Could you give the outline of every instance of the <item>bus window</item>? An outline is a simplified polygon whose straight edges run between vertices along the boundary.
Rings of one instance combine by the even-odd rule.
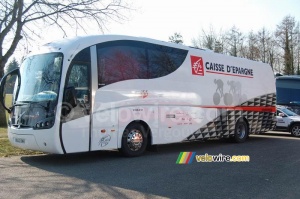
[[[86,49],[77,54],[73,60],[72,61],[71,65],[67,74],[66,87],[64,88],[71,88],[73,87],[75,91],[76,105],[75,107],[71,107],[70,104],[68,108],[72,111],[68,111],[62,114],[64,115],[66,120],[71,120],[79,118],[90,114],[90,58],[89,48],[86,48]]]
[[[98,77],[99,87],[121,81],[133,79],[150,79],[162,77],[168,75],[173,72],[178,68],[179,68],[185,59],[188,52],[189,51],[180,49],[164,46],[137,41],[115,41],[103,43],[97,45],[98,69]]]

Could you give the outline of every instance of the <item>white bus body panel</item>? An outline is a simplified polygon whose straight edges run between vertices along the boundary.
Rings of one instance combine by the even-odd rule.
[[[182,65],[174,72],[166,76],[153,79],[135,79],[114,83],[92,91],[93,98],[91,122],[85,122],[89,116],[71,122],[67,125],[62,123],[62,137],[60,137],[60,110],[57,111],[55,125],[50,129],[40,130],[7,128],[10,140],[15,146],[53,153],[63,153],[63,145],[61,139],[66,143],[66,153],[73,152],[116,149],[121,147],[122,134],[128,124],[133,121],[144,121],[150,128],[152,139],[152,144],[162,144],[202,138],[217,137],[221,134],[226,136],[233,133],[232,129],[237,118],[242,117],[253,121],[250,126],[250,133],[266,131],[264,120],[268,123],[273,112],[266,108],[265,114],[262,107],[273,107],[275,103],[275,82],[272,70],[269,65],[262,63],[186,47],[185,46],[148,39],[123,36],[92,36],[84,38],[78,38],[50,44],[38,50],[36,54],[55,52],[60,52],[64,54],[62,74],[62,81],[59,92],[59,103],[63,101],[64,83],[68,68],[73,57],[84,48],[107,41],[122,40],[133,40],[146,42],[188,50],[186,58]],[[80,131],[76,134],[72,133],[72,128],[80,128],[89,129],[85,124],[91,124],[91,135],[85,131]],[[238,68],[246,69],[253,71],[246,75],[238,74]],[[15,142],[17,137],[23,138],[28,141],[29,145]],[[129,114],[124,118],[123,113]],[[261,110],[256,112],[256,108]],[[17,140],[22,142],[22,138]],[[92,82],[97,81],[93,78]]]
[[[62,124],[62,141],[63,139],[65,149],[67,153],[82,152],[89,151],[89,134],[90,116],[88,115],[83,117],[72,120]]]
[[[51,153],[59,154],[63,154],[63,151],[61,147],[61,143],[59,137],[59,127],[56,123],[51,129],[45,129],[38,131],[31,128],[25,129],[20,129],[12,127],[8,127],[8,137],[10,141],[13,146],[25,149],[40,151]]]
[[[127,125],[133,121],[140,121],[140,120],[146,123],[151,131],[152,135],[156,135],[158,132],[158,107],[156,106],[150,106],[152,105],[147,106],[137,105],[138,106],[124,107],[119,109],[119,137],[122,138],[122,135]],[[118,146],[118,148],[121,148],[121,139],[119,139]]]
[[[215,109],[210,109],[206,110],[202,108],[182,106],[181,107],[175,106],[163,106],[159,108],[160,117],[159,124],[159,135],[153,135],[153,144],[164,144],[169,143],[180,142],[187,137],[199,129],[199,127],[205,124],[207,120],[206,113],[207,115],[208,111],[213,114],[213,119],[215,116]]]
[[[92,114],[93,122],[91,138],[91,149],[92,151],[99,150],[109,150],[118,148],[118,128],[119,130],[118,121],[118,110],[113,108],[112,109],[106,110],[98,110]],[[96,97],[97,99],[97,94]]]
[[[242,104],[270,93],[270,99],[273,103],[274,99],[275,87],[273,74],[270,67],[264,63],[255,62],[240,58],[235,58],[223,55],[191,50],[181,67],[169,75],[159,78],[147,80],[128,80],[108,85],[98,90],[96,93],[95,103],[101,104],[103,108],[109,109],[112,105],[114,109],[119,109],[119,125],[118,140],[118,148],[120,148],[121,137],[126,127],[130,122],[142,120],[148,124],[151,130],[152,138],[152,144],[162,144],[183,141],[196,132],[202,127],[224,114],[228,108],[232,107],[241,106]],[[222,74],[204,69],[204,76],[192,75],[191,55],[201,57],[206,62],[223,64],[226,70],[227,65],[253,69],[253,76],[240,75],[226,72]],[[218,137],[216,127],[210,127],[209,131],[216,131],[215,133],[206,134],[198,138],[203,138]],[[156,115],[152,115],[153,118],[158,118],[158,122],[149,118],[148,108],[150,107]],[[221,99],[214,99],[214,94],[219,92]],[[134,109],[139,110],[143,110],[138,114],[133,112]],[[240,111],[235,114],[242,116],[244,112]],[[226,101],[224,95],[232,95]],[[231,124],[231,129],[235,124],[237,116],[235,116],[234,124]],[[92,131],[97,132],[97,127],[94,126]],[[228,131],[225,136],[234,133]],[[144,92],[147,92],[147,97],[144,96]],[[93,123],[98,123],[95,119]],[[100,142],[99,139],[94,142]]]

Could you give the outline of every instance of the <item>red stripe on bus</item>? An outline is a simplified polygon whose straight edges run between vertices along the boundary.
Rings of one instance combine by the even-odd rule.
[[[253,78],[253,76],[252,76],[238,75],[226,73],[219,72],[207,71],[205,72],[210,73],[225,75],[232,76],[242,77],[249,78]]]
[[[231,110],[246,111],[263,112],[274,112],[275,114],[276,110],[276,107],[274,106],[200,106],[198,107],[205,108],[209,108],[224,109]]]

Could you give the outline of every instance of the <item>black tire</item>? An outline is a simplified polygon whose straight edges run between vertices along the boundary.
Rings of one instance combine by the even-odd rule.
[[[296,123],[294,124],[290,127],[290,131],[291,135],[295,136],[296,137],[300,137],[300,123]]]
[[[248,137],[249,131],[248,126],[246,122],[244,120],[240,119],[241,120],[238,120],[235,126],[234,141],[237,143],[241,143],[245,142]]]
[[[121,152],[126,156],[129,157],[134,157],[142,155],[146,149],[148,141],[147,138],[148,137],[145,130],[144,126],[138,123],[133,123],[129,125],[128,125],[123,133],[122,140]]]

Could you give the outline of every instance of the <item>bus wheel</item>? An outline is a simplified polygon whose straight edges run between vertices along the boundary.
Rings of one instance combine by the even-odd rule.
[[[248,126],[246,122],[244,120],[240,119],[241,120],[238,120],[235,126],[234,141],[238,143],[244,143],[248,136]]]
[[[121,151],[125,156],[132,157],[138,156],[143,154],[147,146],[147,136],[145,132],[145,129],[141,124],[137,123],[133,123],[129,125],[128,125],[125,130],[122,137],[122,144]]]
[[[296,123],[295,125],[294,123],[290,129],[290,132],[293,136],[298,137],[300,137],[300,124]]]

